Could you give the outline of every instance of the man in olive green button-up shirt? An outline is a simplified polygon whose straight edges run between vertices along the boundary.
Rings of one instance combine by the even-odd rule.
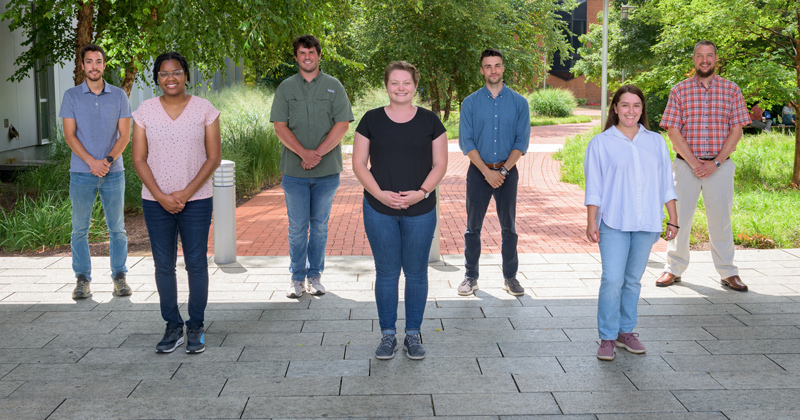
[[[318,40],[312,35],[303,35],[294,40],[293,47],[300,72],[282,82],[276,91],[272,106],[270,119],[283,146],[279,170],[283,173],[282,185],[285,195],[289,220],[289,244],[291,281],[286,297],[298,298],[306,291],[314,295],[321,295],[326,292],[320,281],[323,269],[329,217],[335,193],[339,185],[339,175],[342,170],[341,140],[354,119],[348,98],[341,83],[335,78],[320,71],[319,64],[321,48]]]

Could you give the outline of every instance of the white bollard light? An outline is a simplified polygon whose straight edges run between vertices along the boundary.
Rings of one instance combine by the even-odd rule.
[[[214,263],[219,264],[228,264],[236,262],[236,216],[235,161],[223,160],[212,176],[213,190],[213,212],[214,234]]]
[[[440,202],[439,189],[438,185],[435,190],[436,196],[436,205],[435,209],[436,213],[436,225],[429,255],[429,263],[435,262],[441,260],[440,249],[440,229],[439,214],[440,210],[439,205]]]

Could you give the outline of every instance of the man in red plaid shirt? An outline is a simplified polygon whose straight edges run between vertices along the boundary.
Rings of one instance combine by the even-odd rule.
[[[695,75],[679,83],[671,90],[668,103],[660,124],[666,130],[678,155],[672,164],[676,192],[678,196],[677,207],[679,234],[668,243],[667,260],[664,272],[656,282],[657,286],[665,287],[681,280],[681,275],[688,267],[690,256],[689,243],[692,221],[699,196],[702,192],[706,211],[711,253],[716,269],[720,275],[722,285],[737,291],[747,291],[747,287],[738,276],[738,269],[734,264],[734,247],[731,218],[733,199],[735,165],[729,158],[742,136],[742,128],[751,122],[742,93],[736,84],[715,74],[717,55],[716,47],[711,41],[700,41],[695,46],[693,56]]]

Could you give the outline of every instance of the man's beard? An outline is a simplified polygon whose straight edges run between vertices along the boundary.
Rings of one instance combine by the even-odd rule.
[[[712,76],[715,72],[715,68],[711,66],[711,69],[707,72],[702,71],[700,68],[695,68],[696,74],[698,77],[702,78],[706,78]]]

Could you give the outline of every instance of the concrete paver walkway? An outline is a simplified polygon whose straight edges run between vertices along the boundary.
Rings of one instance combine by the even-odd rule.
[[[372,356],[380,336],[374,297],[373,259],[364,256],[328,257],[325,281],[331,292],[319,298],[285,299],[288,257],[240,257],[238,263],[222,267],[211,265],[210,301],[206,315],[206,353],[189,356],[180,347],[174,354],[158,355],[153,349],[163,330],[150,258],[129,258],[129,281],[135,292],[130,298],[112,297],[107,258],[94,258],[93,298],[78,303],[69,298],[73,283],[69,258],[0,258],[0,419],[280,419],[364,419],[368,418],[525,419],[540,415],[562,420],[657,419],[798,419],[800,412],[800,250],[737,251],[742,276],[752,289],[744,294],[721,288],[708,252],[692,252],[692,263],[679,285],[657,289],[653,283],[663,264],[663,253],[652,253],[640,297],[638,333],[649,351],[641,356],[619,350],[615,362],[597,361],[596,300],[601,262],[595,253],[521,254],[520,280],[527,294],[516,299],[501,290],[499,255],[484,255],[478,295],[460,298],[454,291],[463,274],[462,255],[448,255],[430,267],[430,287],[422,336],[428,354],[424,361],[410,361],[401,349],[393,360],[379,361]],[[187,295],[185,272],[179,267],[180,299],[185,316]]]
[[[552,159],[552,153],[562,145],[566,137],[588,130],[598,122],[532,128],[530,151],[519,162],[520,179],[518,192],[517,229],[519,237],[519,252],[532,253],[595,252],[598,248],[585,238],[585,208],[583,204],[583,191],[577,186],[560,182],[560,163]],[[282,188],[278,186],[261,193],[237,209],[237,254],[252,256],[276,256],[288,254],[288,222]],[[334,201],[329,227],[329,237],[326,251],[328,255],[372,255],[363,229],[362,210],[363,190],[353,173],[348,157],[341,178],[341,184]],[[447,255],[463,253],[463,237],[466,224],[465,196],[466,192],[465,178],[470,162],[459,150],[456,142],[451,141],[447,173],[440,187],[441,253]],[[482,231],[483,253],[500,253],[500,228],[493,201]],[[660,241],[654,250],[666,250],[665,243]]]

